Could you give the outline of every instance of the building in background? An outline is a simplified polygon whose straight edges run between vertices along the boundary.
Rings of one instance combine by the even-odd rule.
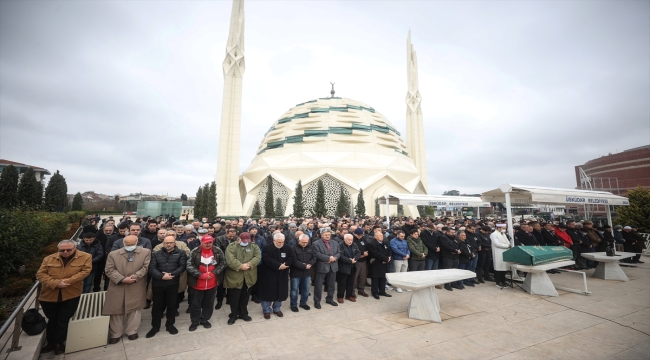
[[[0,159],[0,174],[4,168],[12,164],[18,170],[19,176],[26,172],[29,168],[33,169],[37,181],[43,182],[45,176],[51,175],[51,173],[46,169],[38,167],[20,163],[4,159]]]
[[[650,189],[650,145],[645,145],[614,154],[610,154],[588,161],[582,165],[575,166],[576,188],[585,190],[606,191],[625,197],[629,191],[640,186]],[[586,218],[601,217],[605,214],[605,205],[585,205],[581,207],[568,208],[568,212],[581,215]]]
[[[170,201],[139,201],[137,207],[137,213],[139,217],[151,216],[154,217],[161,215],[172,215],[179,219],[182,212],[183,207],[182,202]]]

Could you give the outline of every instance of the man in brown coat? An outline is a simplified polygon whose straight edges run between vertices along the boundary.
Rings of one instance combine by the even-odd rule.
[[[137,331],[141,321],[141,310],[146,306],[146,278],[151,257],[151,250],[137,246],[138,238],[133,235],[129,235],[124,238],[124,247],[110,253],[107,259],[105,274],[110,280],[103,311],[103,315],[110,315],[110,337],[109,344],[117,344],[125,331],[129,340],[134,340],[138,338]],[[126,330],[123,322],[125,314],[127,319]]]
[[[46,336],[48,344],[41,349],[42,354],[55,350],[55,355],[64,354],[69,320],[73,316],[77,309],[82,291],[83,280],[89,275],[92,269],[92,255],[76,250],[75,242],[68,240],[63,240],[57,246],[58,252],[44,258],[41,266],[36,275],[37,280],[43,285],[39,298],[44,313],[48,320]]]

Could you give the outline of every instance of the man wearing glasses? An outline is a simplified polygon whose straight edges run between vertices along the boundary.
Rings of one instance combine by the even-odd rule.
[[[74,242],[70,240],[62,240],[57,246],[59,252],[45,257],[36,275],[37,280],[43,285],[39,298],[44,313],[48,320],[46,336],[47,343],[40,352],[45,353],[55,350],[55,356],[64,353],[69,320],[73,316],[77,309],[82,291],[83,280],[92,272],[92,255],[77,250]]]

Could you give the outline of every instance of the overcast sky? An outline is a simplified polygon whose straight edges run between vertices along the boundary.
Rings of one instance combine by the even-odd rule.
[[[244,76],[242,129],[243,133],[240,172],[248,167],[265,132],[286,110],[301,102],[330,95],[329,81],[336,81],[336,94],[370,104],[405,134],[406,39],[409,28],[418,55],[430,193],[439,194],[450,189],[475,194],[508,183],[575,188],[574,166],[597,157],[650,143],[650,1],[615,1],[245,1],[246,72]],[[193,196],[198,186],[213,180],[216,170],[223,78],[222,69],[232,1],[0,1],[0,158],[60,171],[67,179],[69,193],[92,190],[108,194],[137,192]]]

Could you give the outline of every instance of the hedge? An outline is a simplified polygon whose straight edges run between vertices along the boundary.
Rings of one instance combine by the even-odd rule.
[[[44,246],[51,242],[61,240],[66,230],[68,222],[68,215],[64,213],[59,213],[32,211],[0,210],[0,253],[0,274],[4,274],[0,279],[0,283],[6,279],[8,274],[15,272],[19,267],[31,261],[35,261],[35,257],[39,257]]]
[[[72,224],[77,223],[79,223],[82,217],[84,217],[86,215],[86,211],[80,210],[82,211],[69,211],[66,213],[68,217],[68,222]]]

